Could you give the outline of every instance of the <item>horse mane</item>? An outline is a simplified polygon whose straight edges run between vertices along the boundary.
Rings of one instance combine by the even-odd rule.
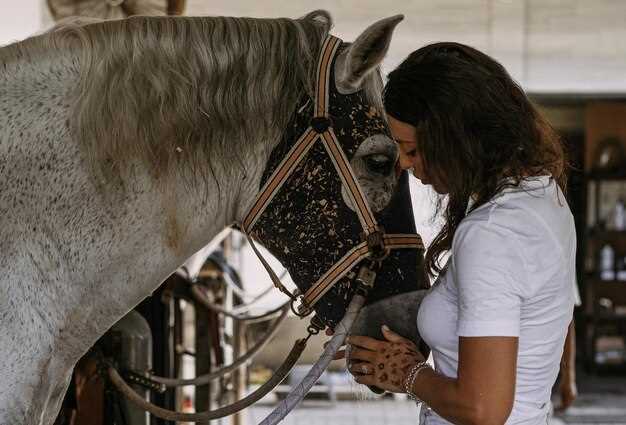
[[[270,142],[279,140],[303,94],[314,92],[317,55],[333,21],[327,11],[315,11],[299,19],[266,19],[223,17],[133,17],[126,19],[96,22],[89,20],[59,25],[42,37],[45,50],[72,51],[78,61],[79,82],[69,122],[73,137],[82,147],[98,171],[118,175],[121,167],[135,160],[145,163],[153,176],[161,176],[173,170],[184,170],[205,180],[219,167],[228,172],[236,168],[239,176],[245,173],[241,152],[252,139]],[[366,82],[368,96],[379,98],[382,84],[379,76]]]

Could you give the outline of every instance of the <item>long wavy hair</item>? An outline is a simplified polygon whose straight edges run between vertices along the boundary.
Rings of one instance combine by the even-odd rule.
[[[463,44],[447,42],[428,45],[414,52],[389,74],[383,97],[387,113],[399,120],[415,126],[417,130],[417,153],[421,155],[426,173],[430,179],[441,183],[448,194],[446,202],[440,197],[436,210],[443,213],[444,225],[429,247],[424,263],[427,272],[432,276],[440,272],[442,267],[439,261],[443,253],[450,250],[455,232],[461,221],[468,213],[488,202],[504,188],[518,186],[524,177],[550,174],[565,193],[567,178],[567,158],[560,138],[531,103],[519,85],[514,82],[502,65],[484,53]],[[475,200],[468,212],[468,202],[471,196]]]

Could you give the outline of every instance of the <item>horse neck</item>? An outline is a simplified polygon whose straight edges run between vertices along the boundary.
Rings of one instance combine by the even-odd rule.
[[[0,312],[2,329],[0,355],[10,366],[0,366],[0,375],[13,383],[5,389],[0,384],[0,423],[27,423],[19,412],[35,417],[52,416],[59,401],[55,394],[62,394],[72,367],[81,355],[112,325],[153,291],[190,256],[211,240],[223,227],[241,219],[257,194],[265,164],[277,141],[251,137],[240,152],[240,162],[245,165],[246,178],[241,177],[240,167],[227,164],[217,167],[211,179],[199,181],[191,187],[176,172],[158,181],[137,161],[131,161],[119,187],[113,179],[103,186],[98,184],[83,148],[71,137],[67,122],[72,118],[73,92],[80,80],[80,51],[47,52],[32,40],[22,49],[0,50],[0,113],[0,139],[0,180]],[[18,410],[12,407],[14,399],[22,400]],[[24,381],[24,368],[28,369],[29,379]],[[15,341],[29,342],[16,346]]]
[[[69,357],[73,361],[111,325],[155,289],[189,257],[209,242],[222,229],[243,217],[258,191],[263,170],[273,146],[278,142],[251,138],[240,152],[240,162],[245,165],[245,180],[238,165],[226,164],[215,168],[209,180],[198,179],[192,187],[177,172],[157,180],[139,161],[131,162],[122,176],[124,184],[119,187],[114,179],[102,185],[97,184],[84,150],[70,135],[66,122],[70,119],[74,98],[72,93],[80,78],[78,53],[68,50],[56,55],[27,47],[19,54],[13,54],[11,60],[1,50],[0,67],[0,110],[10,111],[1,118],[0,154],[12,167],[0,167],[0,243],[9,242],[4,263],[0,257],[0,272],[8,270],[19,274],[0,279],[0,283],[11,293],[11,286],[20,285],[34,274],[29,270],[15,270],[10,263],[28,250],[33,242],[45,248],[33,253],[33,269],[57,260],[61,265],[53,275],[32,285],[33,290],[50,297],[49,323],[54,330],[65,329],[64,337]],[[23,205],[17,210],[22,187],[28,187],[32,204]],[[38,294],[25,294],[36,300]],[[23,304],[28,300],[15,300]]]
[[[42,424],[50,423],[57,411],[74,364],[105,331],[154,290],[188,257],[207,243],[225,226],[241,218],[258,190],[261,177],[272,144],[253,139],[240,159],[246,166],[246,181],[226,166],[216,170],[213,180],[198,182],[192,189],[177,175],[157,182],[140,164],[131,164],[123,189],[112,183],[104,187],[97,186],[84,153],[71,137],[65,123],[70,116],[71,102],[69,95],[79,76],[68,58],[47,58],[50,68],[43,71],[27,61],[11,65],[20,72],[0,74],[0,110],[10,111],[0,117],[0,212],[0,354],[6,363],[0,367],[0,423],[36,423],[30,418],[44,418]]]

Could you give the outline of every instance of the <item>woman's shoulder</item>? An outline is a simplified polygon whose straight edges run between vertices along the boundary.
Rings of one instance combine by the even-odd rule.
[[[482,262],[497,263],[505,269],[510,269],[520,278],[534,275],[540,271],[547,273],[555,272],[571,262],[575,256],[576,239],[573,218],[562,192],[555,186],[535,187],[531,190],[524,191],[518,190],[503,194],[493,201],[474,210],[463,219],[454,236],[452,253],[458,258],[466,257],[473,263]]]
[[[562,239],[568,239],[574,231],[574,221],[566,199],[556,182],[550,176],[538,176],[523,180],[520,185],[514,187],[506,188],[489,202],[485,204],[468,214],[461,223],[459,230],[463,227],[484,226],[502,228],[503,233],[507,230],[520,239],[528,242],[547,241],[557,242]]]

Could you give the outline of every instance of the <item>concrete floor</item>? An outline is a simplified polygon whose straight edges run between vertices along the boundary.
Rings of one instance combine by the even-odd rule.
[[[408,401],[402,401],[390,399],[382,400],[350,401],[340,401],[335,404],[325,401],[306,400],[287,417],[281,424],[288,425],[365,425],[371,424],[382,425],[417,425],[418,410],[414,404]],[[573,406],[563,415],[555,415],[549,425],[626,425],[626,394],[581,394]],[[258,424],[272,409],[273,405],[257,405],[247,411],[246,424],[251,425]]]
[[[398,399],[386,398],[359,400],[350,399],[331,403],[331,401],[308,398],[295,409],[281,424],[286,425],[364,425],[372,424],[381,425],[417,425],[419,410],[412,402],[404,400],[402,396]],[[554,414],[549,425],[626,425],[626,376],[590,376],[579,370],[577,376],[579,396],[572,406],[563,414]],[[251,425],[258,424],[274,408],[274,401],[266,398],[264,403],[258,403],[246,411],[244,424]],[[343,392],[344,396],[349,393],[359,392],[356,385]],[[553,398],[554,405],[558,405],[558,395]]]

